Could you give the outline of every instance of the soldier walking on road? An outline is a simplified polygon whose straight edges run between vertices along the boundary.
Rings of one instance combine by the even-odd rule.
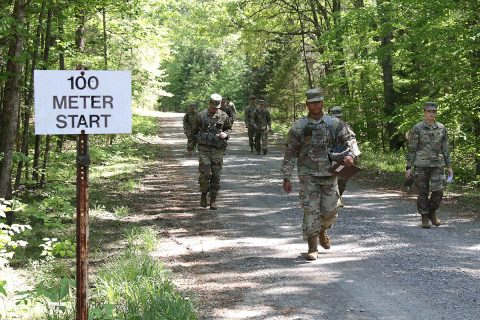
[[[231,115],[230,122],[233,129],[233,125],[236,119],[236,115],[237,111],[235,106],[233,102],[231,101],[230,97],[227,97],[225,100],[226,109],[229,110],[232,116]]]
[[[352,151],[354,154],[355,158],[355,162],[357,162],[359,156],[361,152],[360,152],[357,141],[356,140],[356,136],[352,128],[348,123],[344,122],[346,126],[348,131],[352,138],[352,142],[349,146]],[[341,177],[338,177],[338,183],[339,193],[340,195],[341,207],[343,207],[343,201],[342,196],[346,188],[346,183],[347,185],[348,180]],[[343,121],[343,116],[342,109],[340,106],[336,106],[330,109],[330,113],[333,117],[337,118],[342,121]]]
[[[244,115],[244,119],[246,127],[248,130],[249,143],[250,147],[250,151],[253,152],[254,150],[254,142],[255,130],[253,125],[252,122],[253,113],[256,109],[256,97],[251,95],[249,104],[246,108],[245,106]]]
[[[197,136],[199,156],[199,182],[201,194],[201,206],[206,208],[208,204],[207,197],[208,192],[210,196],[210,209],[217,210],[216,200],[220,186],[220,181],[223,165],[223,157],[227,144],[230,135],[231,127],[227,113],[220,110],[221,98],[219,94],[215,93],[211,95],[208,108],[202,111],[196,116],[193,127],[192,133]]]
[[[193,125],[195,118],[197,114],[197,105],[193,103],[189,105],[188,110],[185,114],[183,120],[183,125],[184,133],[187,137],[187,154],[188,156],[192,156],[192,154],[197,144],[196,137],[192,132]]]
[[[453,178],[453,173],[449,151],[447,129],[443,124],[436,122],[437,106],[435,102],[427,102],[424,106],[424,120],[414,126],[409,135],[408,144],[408,152],[406,158],[407,162],[405,176],[408,179],[413,178],[418,191],[417,204],[417,209],[422,218],[421,228],[430,228],[429,219],[435,227],[441,225],[441,222],[436,215],[436,211],[439,207],[443,196],[443,191],[445,183],[444,168],[446,165],[449,179]]]
[[[330,249],[331,243],[326,230],[333,225],[336,220],[340,203],[337,182],[337,177],[332,175],[328,170],[331,165],[328,153],[334,147],[342,147],[347,150],[343,159],[343,164],[350,167],[353,163],[354,155],[348,147],[352,140],[345,124],[339,120],[323,113],[323,94],[320,88],[308,89],[306,103],[308,110],[308,115],[296,121],[290,129],[285,142],[286,146],[282,167],[283,177],[283,188],[285,192],[289,193],[293,190],[290,180],[294,166],[295,158],[298,158],[298,173],[300,185],[300,203],[304,210],[303,223],[303,238],[308,241],[308,249],[307,260],[316,260],[318,256],[317,242],[325,249]]]
[[[271,132],[271,117],[270,112],[266,109],[266,105],[265,100],[259,100],[259,104],[257,109],[253,112],[252,119],[252,124],[255,130],[255,148],[258,156],[263,151],[264,156],[267,152],[268,133]]]

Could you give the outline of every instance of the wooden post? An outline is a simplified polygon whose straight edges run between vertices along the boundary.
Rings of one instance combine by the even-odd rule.
[[[76,320],[88,320],[88,236],[89,232],[88,225],[88,171],[90,160],[88,150],[88,136],[82,129],[82,133],[78,136],[77,145],[77,210],[76,239],[77,243],[76,248],[77,265],[76,272]]]

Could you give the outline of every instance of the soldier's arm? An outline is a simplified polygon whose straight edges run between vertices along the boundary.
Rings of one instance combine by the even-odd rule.
[[[444,135],[442,141],[441,148],[444,157],[445,165],[448,167],[446,168],[451,168],[452,165],[451,160],[449,149],[448,138],[448,134],[446,128],[444,130]]]
[[[192,129],[192,133],[193,135],[197,135],[201,129],[201,120],[200,113],[196,114],[194,119]]]
[[[187,123],[188,115],[186,112],[183,118],[183,124],[184,132],[187,128]]]
[[[269,128],[271,128],[271,115],[269,111],[267,109],[267,123]]]
[[[350,133],[345,123],[341,121],[340,121],[336,131],[337,140],[334,145],[341,146],[345,146],[349,151],[347,156],[351,156],[352,160],[356,157],[355,156],[354,152],[350,146],[354,144],[355,142],[355,136]]]
[[[290,129],[285,141],[285,151],[284,158],[282,164],[282,172],[284,181],[286,180],[290,180],[295,163],[295,159],[298,155],[300,148],[300,138],[293,129]]]
[[[407,163],[405,167],[410,168],[413,166],[415,160],[417,147],[418,146],[419,134],[418,130],[414,127],[411,131],[408,136],[408,142],[406,158]]]

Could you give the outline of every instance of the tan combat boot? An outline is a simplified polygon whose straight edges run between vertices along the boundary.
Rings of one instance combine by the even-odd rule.
[[[319,240],[321,246],[325,249],[330,249],[331,245],[330,240],[327,234],[327,229],[326,229],[322,227],[320,231]]]
[[[424,228],[430,228],[429,219],[429,214],[422,214],[422,222],[421,227]]]
[[[216,198],[215,196],[211,196],[210,201],[210,209],[213,210],[217,210],[218,208],[216,204]]]
[[[308,252],[306,258],[306,260],[313,261],[313,260],[317,260],[318,254],[318,250],[317,246],[318,240],[318,236],[314,236],[308,239]]]
[[[430,211],[429,218],[432,222],[432,225],[439,226],[442,224],[441,220],[437,217],[435,211]]]
[[[201,196],[201,201],[200,203],[201,207],[205,207],[203,208],[207,207],[208,204],[207,199],[207,193],[202,193]]]

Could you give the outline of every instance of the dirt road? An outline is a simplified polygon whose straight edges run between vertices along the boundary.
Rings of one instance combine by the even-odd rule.
[[[236,126],[225,157],[219,210],[213,211],[199,207],[197,158],[184,157],[185,138],[181,127],[181,114],[162,114],[160,120],[162,125],[159,142],[167,152],[160,161],[158,171],[152,173],[143,181],[139,213],[146,220],[142,223],[155,225],[160,230],[161,242],[156,255],[175,273],[175,281],[181,289],[194,293],[199,304],[200,315],[204,319],[440,319],[478,319],[480,314],[480,225],[469,217],[461,218],[450,216],[441,211],[440,216],[446,223],[439,228],[421,229],[414,202],[403,198],[401,193],[367,189],[354,180],[349,184],[344,199],[346,205],[330,233],[333,248],[321,251],[317,262],[306,262],[304,256],[308,245],[301,239],[301,210],[298,206],[298,185],[294,183],[294,193],[287,195],[281,189],[280,165],[283,157],[279,148],[270,148],[267,156],[257,156],[247,150],[247,138],[243,128]]]

